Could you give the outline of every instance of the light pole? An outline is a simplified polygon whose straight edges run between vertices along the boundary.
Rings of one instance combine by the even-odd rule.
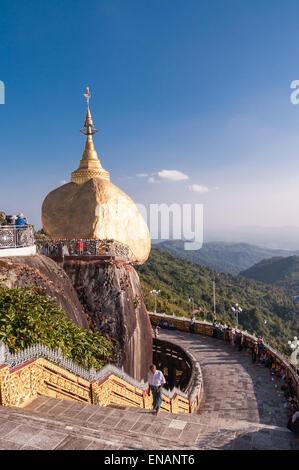
[[[154,313],[158,313],[156,312],[157,304],[157,296],[159,295],[160,291],[161,290],[154,290],[154,289],[150,291],[150,294],[153,294],[155,298],[155,306]]]
[[[288,344],[289,346],[293,351],[290,357],[290,361],[295,365],[297,365],[298,359],[297,361],[297,357],[299,353],[299,342],[297,337],[295,336],[293,341],[288,341]]]
[[[214,318],[216,318],[216,299],[215,282],[215,276],[214,274],[212,279],[211,277],[213,288],[213,304]]]
[[[189,297],[188,301],[191,302],[192,300],[192,312],[190,313],[193,313],[194,309],[194,298],[190,297]]]
[[[235,307],[231,307],[236,316],[236,317],[237,327],[238,325],[238,317],[239,313],[243,312],[242,311],[242,309],[238,304],[237,302],[235,305]]]

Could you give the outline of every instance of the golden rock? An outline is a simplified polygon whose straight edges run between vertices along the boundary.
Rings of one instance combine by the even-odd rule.
[[[116,186],[110,182],[110,175],[101,165],[91,137],[98,131],[94,129],[89,107],[89,99],[90,95],[88,90],[88,99],[86,118],[83,132],[86,136],[86,143],[82,158],[78,169],[71,174],[71,182],[56,189],[47,195],[42,206],[42,222],[44,230],[51,239],[64,239],[68,240],[77,239],[115,240],[126,245],[130,248],[130,261],[140,264],[144,263],[149,256],[151,245],[150,234],[146,223],[131,198]]]
[[[48,236],[53,239],[84,239],[115,240],[127,245],[132,251],[132,262],[135,257],[138,264],[144,263],[148,257],[151,246],[150,236],[148,227],[133,201],[129,196],[110,182],[100,177],[90,179],[82,184],[68,183],[54,190],[45,198],[42,208],[42,217],[43,227]]]

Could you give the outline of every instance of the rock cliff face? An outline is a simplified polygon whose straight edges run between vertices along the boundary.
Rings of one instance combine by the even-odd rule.
[[[53,298],[67,314],[68,318],[85,329],[89,328],[86,315],[80,303],[76,292],[70,280],[62,268],[52,260],[47,257],[39,255],[33,256],[16,257],[4,258],[0,258],[0,278],[7,287],[13,287],[36,286],[44,293]]]
[[[106,263],[100,260],[91,261],[69,260],[63,263],[63,267],[71,280],[77,292],[79,299],[92,321],[93,327],[103,334],[107,334],[115,343],[115,349],[114,358],[116,365],[124,367],[125,372],[139,380],[147,380],[147,374],[149,366],[152,361],[152,331],[149,318],[144,304],[138,275],[132,267],[123,263]]]
[[[143,300],[138,275],[132,267],[123,263],[110,263],[100,260],[91,261],[71,260],[66,261],[60,266],[50,258],[40,255],[28,257],[22,257],[0,258],[0,279],[9,287],[35,286],[55,300],[67,314],[70,319],[80,326],[87,329],[91,327],[109,337],[115,344],[114,361],[117,366],[124,367],[125,372],[139,380],[147,380],[147,374],[149,366],[152,361],[152,332],[150,322]]]

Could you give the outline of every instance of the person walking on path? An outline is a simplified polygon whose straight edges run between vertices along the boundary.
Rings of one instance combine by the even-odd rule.
[[[157,416],[160,410],[160,408],[162,401],[162,387],[166,382],[165,378],[163,374],[159,369],[158,371],[156,367],[153,363],[149,369],[150,369],[148,373],[148,380],[149,384],[148,395],[152,390],[153,399],[153,403],[154,415]]]
[[[258,352],[258,345],[256,340],[252,346],[252,363],[256,363]]]
[[[189,331],[192,333],[196,332],[195,331],[195,317],[193,314],[190,321]]]
[[[159,335],[159,327],[157,324],[154,328],[154,335],[155,339],[157,339]]]

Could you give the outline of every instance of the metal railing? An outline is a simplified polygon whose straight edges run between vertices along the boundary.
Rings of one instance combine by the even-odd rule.
[[[25,247],[33,246],[35,244],[34,240],[34,236],[33,225],[27,225],[22,226],[12,225],[4,225],[0,226],[0,249],[14,248]]]
[[[295,389],[297,398],[299,399],[299,378],[295,366],[293,365],[277,351],[267,344],[265,343],[265,351],[268,355],[273,357],[274,362],[281,365],[285,373],[286,377],[291,378],[293,385]],[[190,317],[177,317],[174,315],[169,315],[162,313],[148,312],[152,324],[157,325],[159,321],[167,321],[169,327],[171,323],[174,327],[180,331],[190,332]],[[213,336],[213,324],[209,322],[196,320],[193,332],[198,334],[202,334],[208,336]],[[246,347],[250,347],[257,342],[257,338],[246,331],[241,331],[245,341]],[[229,340],[227,333],[221,338],[225,341]]]
[[[82,239],[64,240],[66,239],[56,240],[46,239],[44,240],[37,240],[36,243],[40,252],[49,256],[59,257],[64,256],[103,256],[103,255],[116,257],[128,261],[134,262],[136,258],[129,246],[113,239],[100,240],[92,239]],[[80,251],[80,244],[81,244],[82,248]]]

